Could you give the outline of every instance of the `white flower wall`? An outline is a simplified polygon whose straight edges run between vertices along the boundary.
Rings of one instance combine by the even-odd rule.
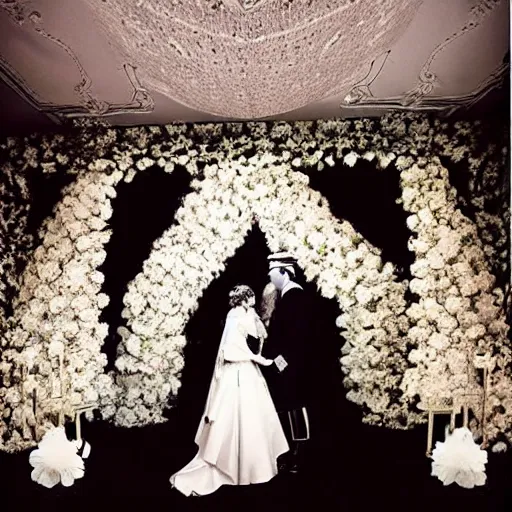
[[[235,123],[119,129],[87,124],[74,143],[60,136],[44,137],[39,148],[34,148],[34,139],[10,139],[0,147],[0,153],[19,164],[21,172],[67,172],[78,176],[41,230],[41,244],[30,256],[8,326],[2,332],[0,369],[5,387],[1,393],[0,449],[14,451],[33,445],[37,424],[43,431],[55,404],[49,400],[48,375],[56,372],[55,362],[62,353],[70,386],[66,404],[96,401],[103,417],[126,427],[162,421],[170,396],[178,393],[183,365],[184,329],[204,290],[223,270],[226,259],[234,254],[255,221],[259,224],[272,251],[284,246],[296,253],[308,280],[316,281],[320,294],[337,301],[341,309],[337,324],[346,341],[340,356],[348,398],[364,408],[364,422],[403,429],[426,421],[418,406],[435,397],[451,397],[468,383],[468,361],[478,351],[489,351],[495,360],[488,409],[488,435],[492,441],[503,435],[511,440],[510,356],[504,305],[510,280],[503,278],[509,252],[504,236],[509,222],[506,192],[490,190],[503,173],[503,148],[479,145],[479,125],[470,123],[449,124],[419,116],[397,115],[371,120],[282,123]],[[142,272],[129,284],[124,300],[122,338],[114,372],[104,375],[105,357],[100,351],[108,330],[98,319],[109,298],[101,292],[102,275],[96,270],[104,261],[112,199],[119,180],[131,181],[137,172],[148,172],[155,163],[167,172],[182,164],[193,177],[193,192],[186,196],[173,225],[155,244]],[[315,166],[319,171],[340,161],[351,167],[361,158],[371,161],[384,172],[401,172],[403,208],[409,212],[410,248],[416,255],[411,282],[397,280],[393,264],[381,260],[380,251],[362,238],[348,222],[334,218],[324,197],[309,188],[307,176],[297,170]],[[467,161],[469,185],[477,188],[480,200],[464,198],[451,189],[444,163]],[[1,244],[25,240],[30,249],[22,209],[18,210],[17,230],[3,229]],[[30,407],[21,400],[21,386],[25,396],[36,390],[40,417],[30,417]],[[470,207],[475,223],[460,213],[459,207]],[[11,211],[1,225],[13,225]],[[13,168],[2,168],[5,183]],[[29,375],[21,375],[22,365],[30,367]]]
[[[27,223],[30,206],[30,195],[25,174],[21,172],[16,172],[10,163],[6,163],[2,173],[0,173],[0,310],[0,334],[8,329],[8,320],[11,303],[19,288],[17,268],[25,265],[28,258],[27,248],[32,248],[33,237],[27,233]]]
[[[478,232],[479,238],[483,245],[483,250],[491,268],[496,275],[510,275],[510,239],[509,235],[510,217],[510,207],[508,195],[510,188],[509,173],[503,171],[509,168],[509,153],[506,142],[483,144],[480,138],[481,132],[478,121],[473,127],[462,123],[455,123],[456,136],[452,138],[456,141],[464,138],[468,139],[468,144],[453,151],[452,147],[454,143],[446,135],[436,134],[436,140],[445,148],[438,154],[449,157],[452,168],[456,167],[458,172],[463,174],[462,180],[467,182],[467,194],[458,197],[458,202],[462,208],[471,212]],[[472,152],[471,148],[479,149]],[[504,140],[507,135],[504,130]]]

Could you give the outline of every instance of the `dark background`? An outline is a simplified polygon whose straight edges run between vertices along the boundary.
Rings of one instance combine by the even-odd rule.
[[[84,477],[67,490],[59,485],[49,491],[30,481],[29,451],[14,455],[0,453],[0,493],[13,499],[12,504],[22,510],[30,508],[49,510],[56,505],[76,508],[109,506],[116,509],[173,510],[301,510],[312,507],[316,510],[425,510],[429,509],[499,511],[511,503],[511,456],[489,454],[488,483],[484,488],[465,490],[455,485],[446,488],[430,475],[431,463],[425,456],[427,425],[408,431],[397,431],[363,425],[359,408],[345,399],[339,360],[343,340],[334,323],[339,313],[336,301],[323,299],[312,282],[306,287],[316,298],[314,313],[317,319],[316,358],[311,363],[311,383],[317,398],[310,411],[312,436],[306,466],[299,476],[279,476],[269,483],[246,487],[224,487],[209,497],[185,498],[170,487],[169,478],[195,455],[194,437],[206,397],[226,313],[228,292],[235,284],[244,283],[252,287],[259,296],[267,281],[267,247],[262,232],[255,226],[244,244],[226,264],[226,270],[205,292],[186,330],[188,340],[180,394],[170,404],[167,423],[140,428],[122,429],[102,421],[83,422],[83,437],[93,446]],[[132,183],[118,185],[118,198],[113,200],[112,237],[107,247],[107,259],[101,269],[105,274],[104,290],[112,298],[102,317],[111,327],[104,349],[112,366],[118,341],[115,329],[121,324],[122,299],[127,284],[140,271],[154,241],[171,225],[183,195],[190,190],[190,176],[180,167],[171,176],[156,167],[137,175]],[[383,259],[397,264],[399,278],[408,278],[413,256],[407,249],[406,215],[396,201],[400,194],[398,173],[392,169],[377,171],[371,163],[359,161],[353,169],[344,167],[311,172],[311,186],[324,194],[329,201],[333,214],[352,223],[357,231],[382,250]],[[59,197],[59,190],[70,180],[57,176],[44,176],[36,183],[30,227],[35,231]],[[438,440],[443,439],[444,421],[439,418],[435,433]],[[71,424],[68,436],[75,437]]]

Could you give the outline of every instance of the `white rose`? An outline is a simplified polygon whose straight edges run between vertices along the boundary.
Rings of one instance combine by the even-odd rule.
[[[481,324],[477,324],[472,326],[466,330],[466,334],[469,339],[472,340],[476,340],[484,336],[486,332],[486,330],[485,326]]]
[[[128,353],[136,357],[140,356],[141,346],[141,340],[137,336],[132,334],[126,341],[126,349]]]
[[[447,336],[440,333],[434,332],[430,337],[428,341],[429,345],[436,349],[440,351],[445,350],[450,344],[450,340]]]
[[[409,239],[408,242],[408,249],[419,254],[423,254],[427,252],[430,248],[430,244],[422,240],[416,239]]]
[[[418,216],[421,222],[427,227],[433,224],[435,221],[434,217],[432,213],[429,209],[423,208],[418,212]]]
[[[422,279],[428,276],[429,272],[429,266],[426,260],[422,259],[418,260],[416,260],[410,267],[411,274],[415,277],[418,278]]]
[[[445,262],[442,256],[439,252],[439,251],[434,248],[430,250],[429,250],[427,254],[427,260],[430,267],[437,270],[441,269],[445,266]]]
[[[72,300],[71,305],[72,308],[78,311],[86,309],[90,307],[90,300],[88,296],[86,295],[80,295]]]
[[[440,329],[444,330],[448,333],[450,333],[456,329],[458,327],[458,323],[456,319],[451,316],[447,314],[445,315],[441,315],[438,317],[436,319],[437,324]]]
[[[67,307],[68,303],[64,296],[58,296],[51,299],[49,304],[49,308],[52,314],[58,314],[64,310]]]
[[[355,289],[355,294],[357,302],[361,304],[366,304],[372,300],[372,295],[371,291],[367,288],[361,285],[357,285]]]
[[[353,167],[356,163],[359,157],[359,155],[351,150],[343,159],[343,163],[349,167]]]
[[[78,201],[74,203],[73,208],[73,215],[79,220],[83,220],[88,218],[91,214],[91,213],[87,207],[82,204],[82,203]]]
[[[78,314],[78,316],[82,321],[87,323],[96,321],[99,315],[97,311],[93,309],[84,309],[86,310],[81,310]]]
[[[104,293],[99,293],[96,298],[97,300],[97,304],[100,309],[102,309],[106,307],[109,304],[110,300],[109,296]]]
[[[474,295],[479,292],[478,291],[478,285],[474,282],[476,281],[466,278],[466,280],[462,279],[460,283],[459,282],[460,290],[462,296],[467,297]]]
[[[462,300],[460,297],[454,296],[449,296],[446,300],[444,305],[446,310],[452,315],[456,315],[459,311],[462,306]]]
[[[411,292],[420,295],[425,295],[431,288],[427,279],[419,279],[415,278],[411,280],[410,284],[410,288]]]
[[[90,274],[90,278],[92,282],[100,284],[103,284],[104,280],[105,279],[103,274],[101,272],[95,271]]]
[[[110,202],[106,203],[103,203],[100,207],[100,218],[105,221],[109,220],[111,217],[113,212],[111,207]]]

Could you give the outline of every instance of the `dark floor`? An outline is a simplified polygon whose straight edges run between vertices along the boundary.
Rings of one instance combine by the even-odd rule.
[[[297,476],[279,476],[267,484],[239,488],[225,487],[209,497],[186,498],[171,488],[168,480],[170,475],[188,462],[196,452],[193,440],[195,430],[191,431],[187,421],[180,421],[180,406],[170,413],[171,420],[165,424],[135,429],[120,429],[102,422],[84,423],[83,434],[92,446],[91,456],[86,460],[86,475],[69,489],[59,485],[49,491],[31,481],[27,452],[15,455],[0,454],[0,471],[3,497],[11,498],[17,510],[52,510],[64,508],[83,508],[111,506],[124,510],[258,510],[269,511],[303,509],[313,506],[315,511],[326,510],[461,510],[499,511],[509,510],[512,503],[511,456],[490,454],[488,468],[488,483],[485,487],[466,490],[453,485],[445,488],[438,480],[430,476],[430,463],[424,454],[426,426],[412,431],[394,431],[357,424],[349,417],[347,421],[332,411],[312,411],[312,432],[316,435],[310,442],[310,452],[303,473]]]

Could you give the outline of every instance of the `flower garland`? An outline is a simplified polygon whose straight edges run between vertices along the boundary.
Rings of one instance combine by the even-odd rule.
[[[11,451],[32,445],[33,441],[23,429],[22,415],[18,410],[26,405],[20,400],[20,387],[24,387],[21,394],[30,395],[36,391],[37,405],[44,418],[56,413],[56,403],[49,400],[53,392],[49,384],[57,372],[52,367],[59,358],[63,358],[66,369],[69,404],[113,400],[113,389],[109,376],[102,374],[107,358],[100,350],[108,331],[108,326],[99,322],[100,311],[108,304],[108,297],[100,292],[103,276],[97,269],[106,257],[104,246],[111,236],[106,223],[111,215],[110,199],[116,196],[114,186],[122,176],[120,170],[110,174],[90,170],[79,175],[74,183],[65,188],[63,199],[55,209],[55,214],[41,228],[42,243],[35,251],[22,276],[20,292],[15,302],[14,326],[5,336],[6,346],[3,351],[1,368],[4,381],[19,381],[19,386],[0,389],[0,401],[3,405],[3,417],[9,428],[4,434],[5,450]],[[20,379],[19,372],[23,365],[27,370],[26,378]]]

